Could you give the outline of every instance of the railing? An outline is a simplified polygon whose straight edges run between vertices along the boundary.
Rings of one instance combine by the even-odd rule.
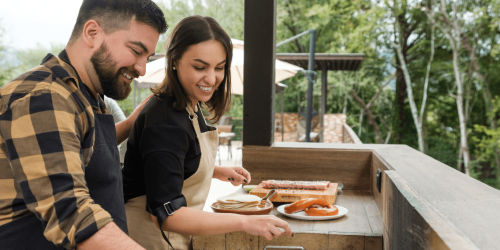
[[[343,125],[343,134],[342,143],[362,144],[363,144],[362,142],[354,132],[350,126],[345,123]]]

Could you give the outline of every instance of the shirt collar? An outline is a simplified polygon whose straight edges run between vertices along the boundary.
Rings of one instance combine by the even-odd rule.
[[[95,111],[101,112],[101,107],[105,106],[103,102],[104,96],[99,95],[97,99],[91,94],[91,91],[88,86],[84,84],[76,70],[71,63],[67,54],[66,50],[62,50],[57,57],[49,53],[41,62],[51,68],[54,74],[59,78],[65,82],[69,79],[72,79],[75,84],[80,90],[89,102]],[[54,70],[58,66],[62,67],[65,70]]]

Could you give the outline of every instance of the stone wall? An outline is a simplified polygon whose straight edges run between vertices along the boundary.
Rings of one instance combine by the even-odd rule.
[[[334,143],[342,143],[343,129],[342,125],[346,122],[346,114],[324,114],[324,138],[323,142]],[[299,117],[298,113],[284,113],[284,141],[289,142],[294,142],[298,141],[301,136],[305,134],[305,128],[299,124]],[[275,116],[276,131],[274,140],[278,142],[282,142],[281,133],[282,126],[281,123],[281,113],[276,113]],[[312,121],[312,132],[318,133],[321,131],[320,124],[319,115],[314,117]]]
[[[343,125],[346,121],[346,115],[344,114],[325,114],[324,117],[324,123],[323,142],[336,143],[342,143],[343,133]]]

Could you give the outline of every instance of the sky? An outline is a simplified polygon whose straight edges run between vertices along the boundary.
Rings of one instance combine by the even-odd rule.
[[[49,48],[51,44],[66,44],[71,34],[82,0],[46,0],[42,1],[38,0],[0,0],[0,27],[4,29],[3,43],[13,49],[21,49],[36,48],[37,44]]]

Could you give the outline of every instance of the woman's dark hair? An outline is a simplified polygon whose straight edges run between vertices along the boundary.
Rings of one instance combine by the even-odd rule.
[[[151,90],[158,98],[167,97],[173,98],[174,102],[174,108],[180,110],[185,108],[191,102],[187,95],[186,95],[177,75],[173,70],[174,62],[178,62],[186,51],[192,46],[210,40],[218,41],[223,45],[226,51],[226,62],[224,68],[224,77],[217,90],[215,90],[210,100],[204,104],[208,109],[211,115],[209,119],[213,122],[218,122],[224,113],[229,109],[231,101],[231,76],[230,72],[232,56],[232,44],[229,36],[212,17],[190,16],[180,21],[176,26],[168,38],[165,46],[166,50],[166,76],[161,85]]]
[[[92,19],[97,21],[107,35],[120,30],[128,29],[130,22],[133,18],[139,22],[143,23],[152,27],[160,34],[165,33],[168,27],[165,20],[164,15],[160,8],[151,0],[83,0],[82,4],[80,8],[76,22],[69,42],[70,44],[80,37],[85,23]]]

